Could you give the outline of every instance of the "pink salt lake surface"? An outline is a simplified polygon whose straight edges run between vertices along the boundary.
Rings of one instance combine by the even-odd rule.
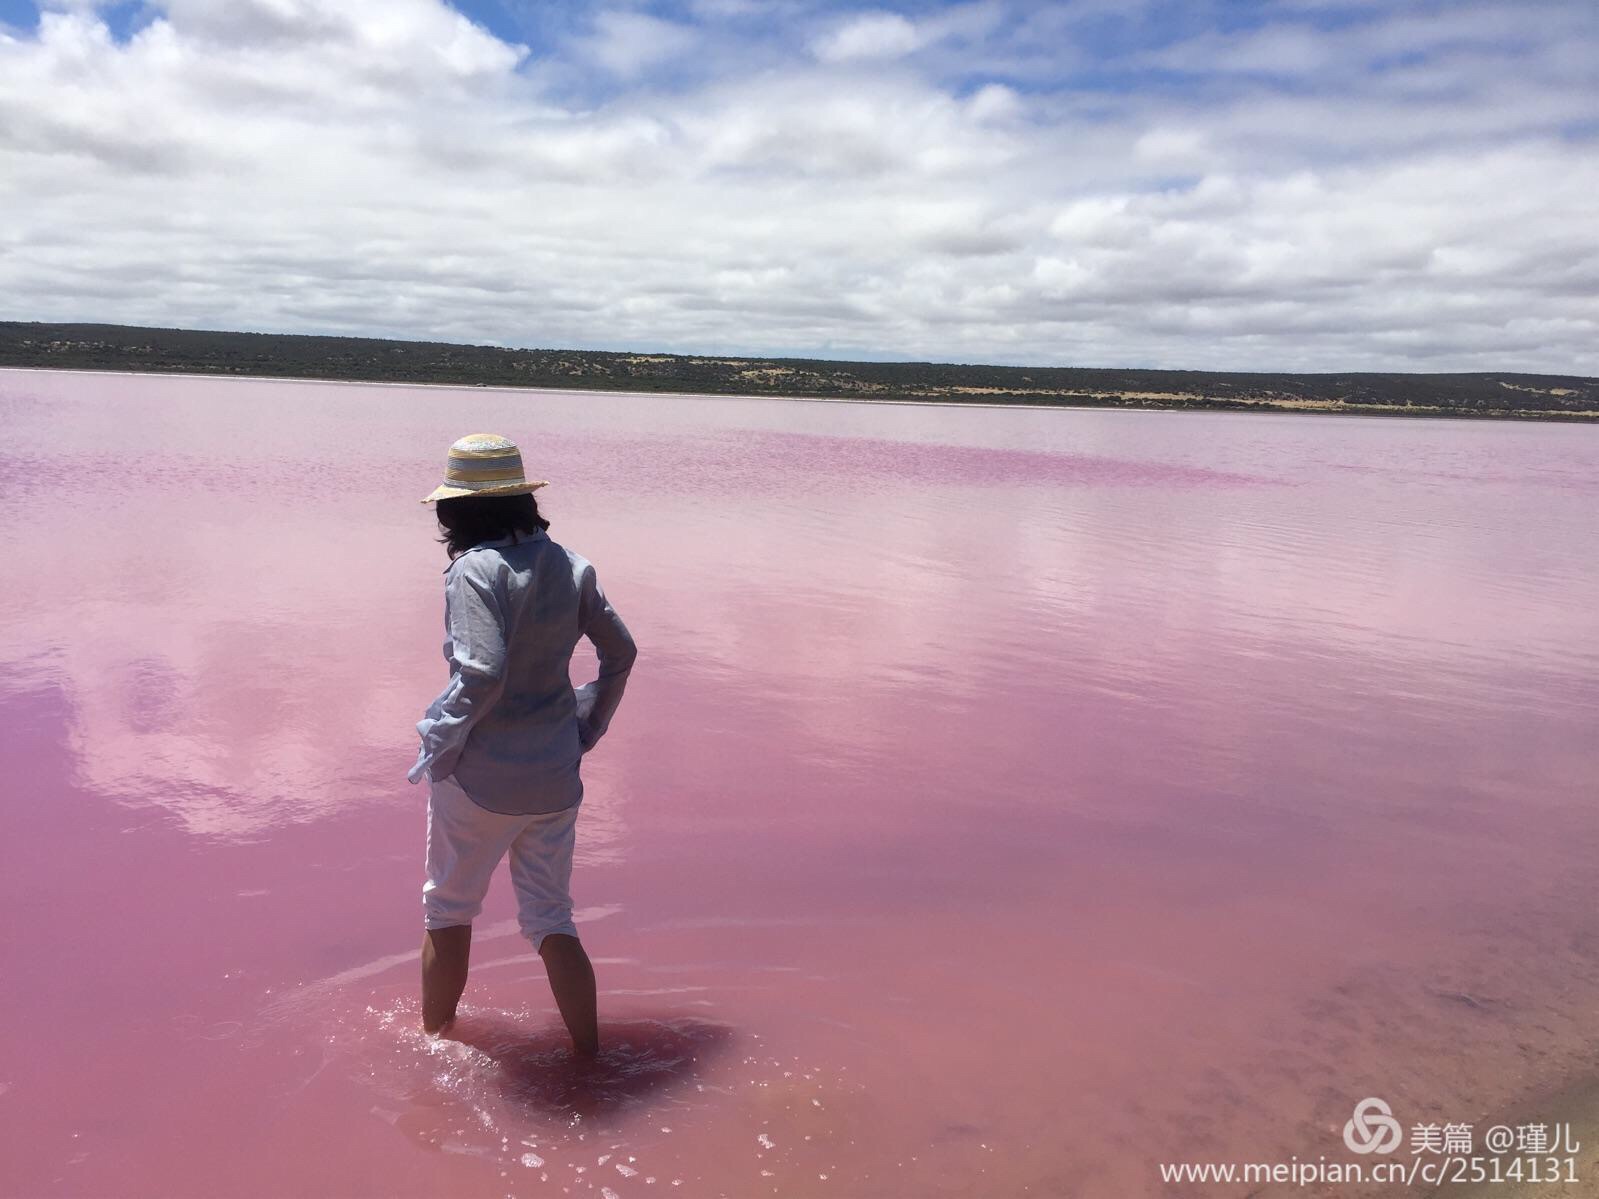
[[[0,1181],[9,1196],[1135,1196],[1161,1194],[1160,1161],[1348,1159],[1338,1134],[1356,1099],[1381,1095],[1404,1122],[1468,1120],[1599,1069],[1599,427],[1312,416],[975,409],[54,374],[0,371],[4,828]],[[518,935],[503,873],[478,925],[461,1043],[428,1042],[415,1031],[425,790],[406,783],[420,711],[443,685],[441,548],[423,505],[453,438],[488,429],[523,444],[555,539],[588,556],[641,648],[623,710],[586,767],[575,889],[612,1048],[591,1078],[570,1069],[539,963]]]

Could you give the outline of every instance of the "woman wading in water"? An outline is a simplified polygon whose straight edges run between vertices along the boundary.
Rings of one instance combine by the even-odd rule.
[[[516,444],[495,434],[472,434],[450,448],[443,484],[430,494],[451,562],[445,572],[446,654],[451,680],[417,725],[422,747],[408,781],[429,780],[422,959],[422,1028],[436,1035],[451,1025],[467,980],[471,929],[499,861],[509,853],[521,929],[543,961],[561,1015],[580,1056],[599,1051],[594,972],[573,924],[569,886],[577,816],[583,793],[579,760],[603,736],[620,701],[637,652],[633,640],[601,589],[592,563],[548,538],[533,492],[546,481],[527,482]],[[570,656],[584,635],[599,653],[599,678],[574,690],[569,677]]]

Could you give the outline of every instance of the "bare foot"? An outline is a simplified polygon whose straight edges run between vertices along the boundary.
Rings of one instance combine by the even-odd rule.
[[[428,1029],[424,1021],[421,1026],[424,1034],[435,1039],[455,1039],[455,1016],[450,1016],[436,1029]]]

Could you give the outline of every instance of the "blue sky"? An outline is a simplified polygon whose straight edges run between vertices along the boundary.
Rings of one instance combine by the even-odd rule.
[[[0,315],[685,352],[1249,369],[1509,369],[1599,373],[1599,255],[1591,230],[1599,220],[1599,8],[1586,0],[1429,4],[1286,0],[1270,3],[974,0],[956,4],[875,5],[741,0],[590,4],[497,0],[179,0],[109,4],[0,2]]]
[[[1270,3],[1236,0],[1224,4],[1178,3],[1107,5],[1077,26],[1094,49],[1114,51],[1175,40],[1198,31],[1247,29],[1267,24],[1281,16],[1280,7]],[[685,25],[731,27],[760,40],[804,30],[817,19],[867,10],[896,13],[916,21],[953,6],[938,3],[863,5],[837,3],[778,3],[718,7],[687,3],[665,3],[619,6]],[[459,0],[451,6],[502,41],[527,45],[535,57],[558,52],[565,39],[588,30],[599,5],[539,0]],[[99,16],[120,41],[162,15],[161,5],[140,0],[94,6]],[[1370,18],[1372,4],[1329,4],[1299,10],[1295,17],[1316,28],[1333,29]],[[0,0],[0,20],[19,29],[34,29],[42,7],[27,0]],[[999,25],[1018,26],[1027,13],[1019,6],[1005,14]]]

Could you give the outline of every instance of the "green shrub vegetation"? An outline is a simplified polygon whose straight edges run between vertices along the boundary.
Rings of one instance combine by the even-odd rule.
[[[1599,420],[1599,380],[1583,377],[1500,373],[1428,374],[1382,373],[1289,374],[998,366],[912,362],[844,362],[804,359],[733,358],[576,350],[524,349],[358,338],[159,329],[107,325],[0,322],[0,366],[307,378],[354,381],[832,398],[863,400],[1156,408],[1320,411],[1529,419]]]

